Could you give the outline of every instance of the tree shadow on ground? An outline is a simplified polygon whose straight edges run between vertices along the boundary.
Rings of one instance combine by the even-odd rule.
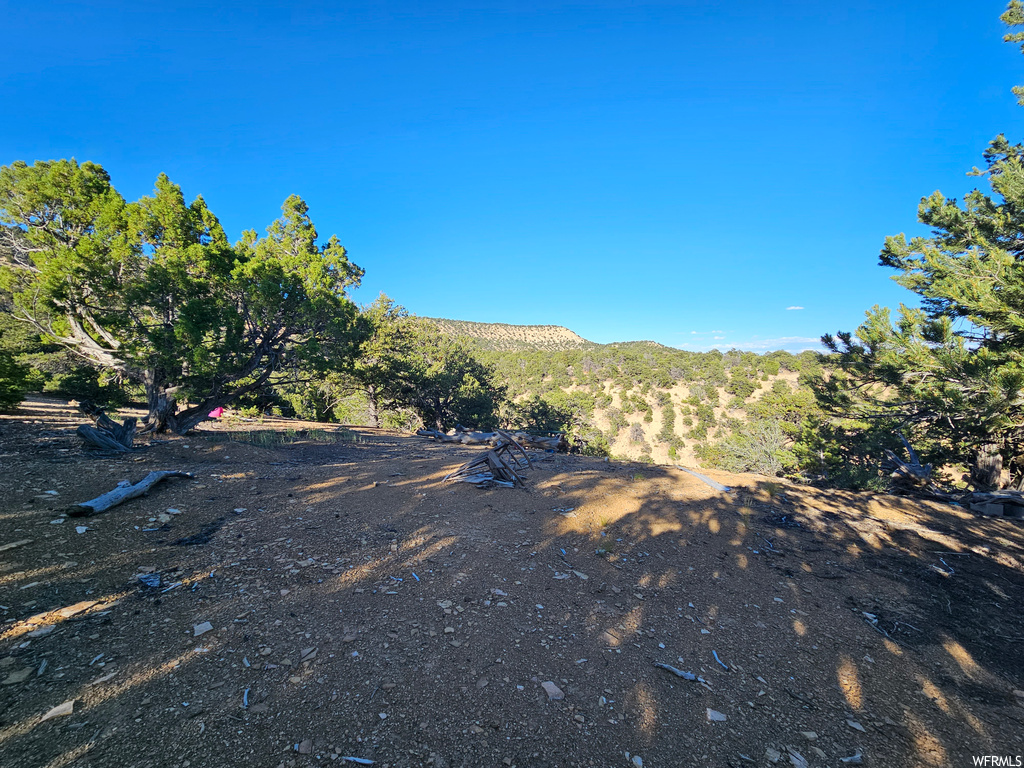
[[[961,765],[973,755],[1023,753],[1024,712],[1011,690],[1024,688],[1022,534],[1019,522],[975,518],[952,506],[767,483],[752,477],[719,477],[734,490],[720,493],[676,470],[613,464],[567,456],[538,462],[526,489],[483,490],[442,483],[442,477],[474,450],[375,435],[359,445],[229,446],[235,464],[204,459],[206,472],[185,494],[190,514],[157,539],[110,532],[107,550],[70,568],[24,568],[0,581],[0,604],[15,606],[0,640],[13,669],[50,667],[27,683],[0,688],[0,749],[15,766],[233,764],[312,765],[331,754],[355,755],[389,766],[552,766],[625,764],[624,752],[642,756],[645,765],[758,765],[790,746],[818,766],[861,751],[879,764]],[[86,598],[99,604],[25,645],[30,612]],[[225,523],[205,545],[178,548],[169,544],[223,516]],[[139,566],[149,566],[178,586],[164,593],[131,581]],[[74,698],[73,716],[39,722],[43,710]],[[136,510],[110,512],[110,530],[127,529]],[[704,681],[685,681],[655,663],[692,672]],[[540,684],[551,681],[565,697],[551,701]],[[192,627],[206,620],[214,629],[197,637]],[[26,512],[3,509],[11,525]],[[22,591],[34,579],[45,586]]]

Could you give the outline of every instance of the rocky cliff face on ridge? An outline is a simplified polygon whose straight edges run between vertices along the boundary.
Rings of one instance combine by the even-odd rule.
[[[480,348],[495,350],[514,350],[519,349],[542,350],[552,350],[579,349],[595,345],[567,328],[554,325],[514,325],[498,323],[485,323],[437,318],[422,318],[436,324],[442,333],[471,338]]]

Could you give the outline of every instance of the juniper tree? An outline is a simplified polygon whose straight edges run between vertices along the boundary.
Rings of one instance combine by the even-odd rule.
[[[327,355],[351,354],[349,330],[356,311],[345,290],[358,283],[363,272],[351,262],[335,236],[321,246],[304,201],[291,195],[264,238],[249,230],[233,247],[201,196],[186,204],[180,188],[161,174],[153,196],[128,204],[111,184],[109,176],[100,165],[62,160],[27,164],[21,161],[0,169],[0,275],[14,298],[14,315],[95,366],[142,385],[149,405],[146,429],[188,432],[215,407],[229,404],[303,362],[313,367]]]
[[[920,297],[920,308],[901,305],[895,318],[887,308],[874,306],[857,332],[823,336],[823,344],[836,355],[840,370],[821,390],[822,401],[832,412],[873,421],[884,420],[910,432],[924,442],[933,460],[972,463],[975,477],[986,484],[1001,484],[1002,469],[1009,469],[1020,483],[1024,428],[1024,147],[999,135],[984,152],[985,168],[970,173],[985,180],[990,191],[972,190],[960,202],[937,191],[920,201],[918,220],[931,228],[931,235],[908,238],[902,234],[886,238],[879,264],[897,271],[892,279]],[[1024,4],[1013,0],[1002,18],[1012,28],[1024,25]],[[1024,41],[1023,33],[1013,33],[1004,38],[1011,42]]]

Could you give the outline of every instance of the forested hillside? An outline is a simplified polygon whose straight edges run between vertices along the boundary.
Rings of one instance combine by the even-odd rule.
[[[797,443],[803,422],[818,413],[808,381],[821,370],[817,353],[773,352],[765,355],[736,351],[688,352],[645,341],[601,345],[583,341],[577,348],[542,349],[534,336],[553,327],[503,326],[430,319],[445,333],[461,337],[508,388],[510,422],[533,429],[567,431],[587,451],[660,464],[678,463],[777,473],[795,470],[799,464]],[[559,329],[572,338],[581,338],[566,329]]]

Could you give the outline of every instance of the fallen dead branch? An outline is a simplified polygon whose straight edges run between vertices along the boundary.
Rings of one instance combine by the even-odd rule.
[[[514,441],[509,434],[498,432],[503,436],[497,447],[467,462],[445,477],[444,480],[450,482],[466,482],[482,487],[497,485],[508,487],[525,484],[519,472],[532,466],[530,459],[521,445]]]
[[[881,467],[897,485],[919,490],[940,491],[932,481],[932,472],[933,468],[931,464],[922,465],[916,453],[904,436],[901,433],[898,437],[908,452],[909,462],[902,459],[889,449],[884,450],[885,458],[882,463]]]
[[[134,485],[129,484],[125,481],[112,490],[92,500],[80,503],[71,509],[69,513],[72,517],[88,516],[106,511],[124,502],[147,493],[152,487],[166,479],[175,477],[194,478],[193,474],[183,471],[174,470],[170,471],[152,471],[142,480]]]
[[[908,491],[918,496],[946,501],[955,501],[975,512],[988,516],[1024,519],[1024,493],[1010,490],[990,492],[980,491],[958,494],[950,492],[938,486],[932,479],[932,464],[922,465],[917,454],[903,435],[898,435],[907,452],[910,461],[903,461],[894,452],[887,450],[881,468],[890,475],[897,487],[903,491]]]
[[[78,404],[79,409],[93,421],[96,426],[84,425],[78,426],[77,433],[83,441],[83,449],[121,453],[134,451],[133,442],[137,427],[137,419],[130,417],[126,418],[123,423],[119,424],[108,416],[102,408],[88,401],[84,401]]]
[[[471,431],[459,428],[449,433],[425,429],[418,430],[416,434],[423,437],[429,437],[440,442],[448,442],[466,445],[488,445],[497,446],[502,440],[511,440],[520,446],[541,450],[567,451],[568,445],[563,435],[559,434],[552,437],[532,435],[521,431],[512,433],[501,430],[490,432]]]
[[[1013,491],[1001,491],[992,493],[978,492],[973,493],[965,500],[972,511],[977,512],[985,516],[1000,516],[1009,518],[1024,519],[1024,493]]]

